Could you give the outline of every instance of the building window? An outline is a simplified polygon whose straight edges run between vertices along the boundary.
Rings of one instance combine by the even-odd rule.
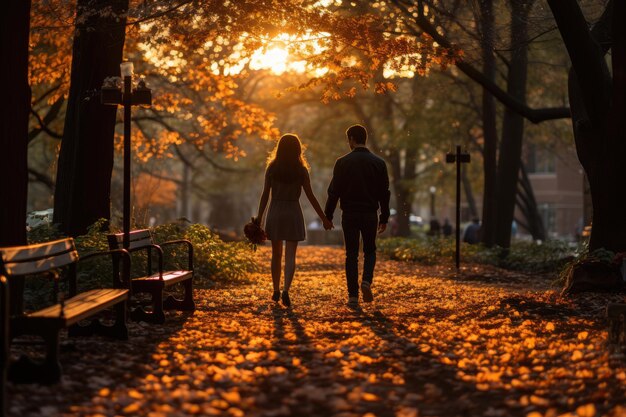
[[[539,147],[534,144],[530,144],[527,149],[527,163],[526,167],[528,173],[556,173],[556,158],[554,153],[544,148]]]

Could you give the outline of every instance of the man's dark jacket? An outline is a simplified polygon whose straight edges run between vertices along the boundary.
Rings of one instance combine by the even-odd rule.
[[[384,160],[372,153],[366,147],[356,147],[353,151],[338,159],[335,164],[333,172],[333,177],[328,189],[328,198],[325,208],[325,214],[331,221],[338,201],[343,213],[364,213],[381,211],[378,223],[388,223],[389,214],[389,201],[390,197],[388,172]]]

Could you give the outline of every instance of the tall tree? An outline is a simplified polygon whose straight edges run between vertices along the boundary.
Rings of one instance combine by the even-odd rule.
[[[578,2],[574,0],[547,0],[570,57],[572,65],[569,82],[574,134],[578,157],[588,178],[593,206],[592,229],[589,246],[591,250],[602,248],[618,252],[626,251],[626,202],[618,186],[626,182],[626,172],[623,168],[623,157],[626,153],[626,59],[626,2],[609,0],[601,17],[595,25],[590,29]],[[612,71],[608,69],[605,57],[610,48]]]
[[[100,218],[110,218],[110,189],[114,150],[113,146],[116,112],[116,107],[102,105],[93,92],[99,90],[104,78],[118,74],[124,46],[128,0],[79,0],[77,6],[70,86],[63,137],[59,156],[54,204],[54,222],[60,224],[62,230],[68,234],[74,236],[85,232],[88,226]]]
[[[496,220],[498,211],[497,184],[497,158],[498,136],[496,125],[496,104],[495,99],[489,89],[483,86],[482,101],[482,119],[484,143],[483,150],[483,167],[484,175],[483,204],[481,236],[482,242],[487,246],[494,246],[496,235]],[[494,54],[495,20],[493,8],[493,0],[479,0],[479,27],[481,31],[481,48],[483,63],[482,70],[485,78],[495,85],[497,68]]]
[[[495,243],[502,248],[509,248],[511,239],[511,226],[513,221],[521,159],[524,134],[524,118],[517,112],[507,107],[504,112],[499,153],[497,183],[498,208],[495,220]],[[510,62],[507,77],[507,93],[512,97],[522,103],[526,103],[526,90],[528,67],[528,30],[527,25],[529,13],[535,1],[521,0],[510,0],[511,11],[510,50]]]
[[[0,67],[0,79],[4,84],[5,102],[11,103],[0,112],[0,146],[2,150],[2,157],[0,161],[0,246],[26,244],[26,221],[28,174],[27,161],[28,127],[31,94],[28,79],[29,34],[31,1],[11,1],[4,5],[0,18],[0,54],[6,61]]]

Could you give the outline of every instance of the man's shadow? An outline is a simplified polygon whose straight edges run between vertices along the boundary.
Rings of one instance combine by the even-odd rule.
[[[356,319],[360,321],[374,333],[380,341],[377,351],[386,356],[391,365],[401,360],[404,366],[397,367],[401,372],[407,392],[417,394],[420,400],[411,405],[419,409],[421,415],[446,415],[450,414],[469,415],[483,415],[490,407],[499,406],[505,408],[504,400],[507,390],[500,388],[495,388],[484,391],[477,388],[476,383],[465,381],[460,378],[458,373],[459,369],[456,365],[443,363],[440,359],[445,356],[445,352],[438,356],[420,350],[419,342],[409,339],[400,333],[412,333],[409,329],[410,322],[401,322],[392,320],[375,307],[368,307],[364,309],[359,306],[352,309]],[[413,355],[412,360],[403,360],[387,353],[402,348],[402,355]],[[381,412],[385,415],[385,408],[382,406]]]

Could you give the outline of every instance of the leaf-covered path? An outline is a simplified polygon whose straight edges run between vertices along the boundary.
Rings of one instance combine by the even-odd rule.
[[[425,267],[414,264],[379,260],[374,288],[375,303],[354,310],[347,308],[341,249],[306,247],[299,248],[299,264],[291,296],[294,307],[287,309],[270,301],[269,252],[265,247],[258,252],[264,268],[244,282],[221,284],[197,291],[198,309],[192,316],[172,312],[164,326],[130,323],[131,338],[127,343],[97,338],[63,340],[62,358],[64,377],[58,386],[9,386],[11,416],[160,416],[214,415],[235,416],[493,416],[626,415],[626,374],[622,358],[608,353],[603,309],[609,299],[618,300],[618,296],[581,296],[573,300],[559,298],[547,279],[508,273],[495,269],[469,268],[456,278],[449,267]]]

